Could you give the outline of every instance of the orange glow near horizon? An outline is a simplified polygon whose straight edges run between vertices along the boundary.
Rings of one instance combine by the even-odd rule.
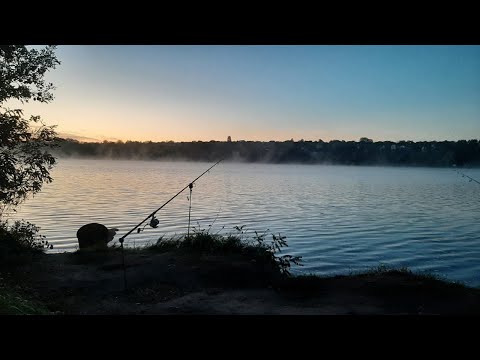
[[[212,140],[219,141],[226,141],[229,135],[233,141],[243,140],[248,141],[285,141],[293,138],[296,142],[301,139],[316,141],[320,139],[324,141],[328,141],[341,138],[332,136],[327,136],[324,132],[324,136],[311,137],[303,136],[299,133],[282,133],[278,131],[270,132],[248,131],[238,135],[234,132],[229,133],[220,131],[214,132],[197,133],[196,135],[178,136],[161,136],[160,134],[138,135],[124,135],[119,132],[111,133],[111,136],[104,136],[96,132],[85,132],[64,130],[58,126],[57,131],[59,137],[76,139],[81,142],[123,141],[122,142],[130,141],[149,142],[147,141],[158,142],[163,142],[170,141],[179,142],[208,141]],[[351,140],[349,139],[340,139],[343,140]]]
[[[111,109],[104,107],[96,107],[94,112],[90,107],[85,108],[73,103],[66,103],[60,98],[49,104],[42,104],[34,103],[22,104],[10,103],[10,108],[23,108],[25,117],[32,115],[40,115],[46,125],[56,125],[56,132],[62,137],[76,139],[83,142],[112,141],[151,141],[155,142],[170,141],[180,142],[203,141],[226,141],[227,137],[231,135],[232,141],[240,140],[253,141],[283,141],[293,139],[316,140],[320,139],[327,141],[335,139],[352,140],[357,138],[349,138],[335,132],[318,129],[322,125],[314,125],[311,129],[291,128],[291,122],[287,121],[271,126],[269,122],[250,115],[247,122],[241,120],[240,115],[230,116],[229,121],[223,121],[221,116],[211,117],[204,113],[197,115],[172,109],[165,109],[161,112],[154,113],[146,111],[136,113],[130,112],[126,113],[117,109]]]
[[[340,118],[330,119],[309,120],[309,128],[296,125],[294,121],[288,121],[284,117],[283,121],[269,121],[256,116],[247,117],[248,121],[242,121],[239,115],[230,117],[226,122],[219,116],[209,118],[206,113],[195,116],[186,112],[177,112],[173,109],[165,109],[161,112],[154,113],[147,111],[135,113],[131,112],[124,113],[118,109],[81,107],[78,103],[64,103],[61,98],[56,100],[51,104],[40,104],[36,103],[20,104],[10,103],[8,107],[13,108],[23,108],[25,117],[32,115],[40,115],[46,125],[57,125],[56,130],[59,136],[66,138],[72,138],[82,142],[123,141],[158,142],[169,141],[180,142],[203,141],[226,141],[227,137],[231,135],[232,141],[242,140],[251,141],[283,141],[293,139],[297,141],[301,139],[315,141],[321,139],[327,142],[333,140],[357,141],[363,136],[371,138],[375,141],[389,141],[412,140],[419,141],[446,140],[442,138],[428,137],[414,139],[402,136],[397,129],[378,126],[364,126],[362,120],[345,127],[340,124],[345,120]],[[381,118],[371,117],[371,121],[381,122]],[[403,130],[410,130],[403,125]],[[414,133],[413,127],[409,132]],[[401,124],[400,117],[397,123]]]
[[[378,141],[436,141],[476,138],[480,133],[480,82],[480,46],[211,46],[62,46],[56,50],[61,65],[46,74],[46,80],[55,86],[53,101],[49,104],[9,102],[8,107],[24,109],[24,116],[40,115],[46,124],[57,125],[57,133],[85,141],[211,141],[225,141],[229,135],[234,140],[260,141],[311,140],[356,140],[365,137]]]

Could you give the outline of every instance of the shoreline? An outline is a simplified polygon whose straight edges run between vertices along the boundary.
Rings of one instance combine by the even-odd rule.
[[[399,314],[480,315],[480,289],[438,279],[430,275],[415,274],[406,269],[390,269],[381,267],[362,273],[326,277],[314,276],[283,276],[274,268],[238,253],[225,254],[166,248],[160,251],[144,250],[126,250],[127,292],[124,288],[120,250],[110,248],[107,252],[87,253],[37,254],[30,262],[22,265],[8,276],[7,283],[16,286],[9,288],[21,294],[43,309],[41,313],[69,315],[90,314],[130,315],[149,314],[255,314],[386,315]]]

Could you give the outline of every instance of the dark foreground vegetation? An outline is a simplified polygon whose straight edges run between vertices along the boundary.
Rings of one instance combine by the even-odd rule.
[[[301,262],[299,258],[286,255],[281,250],[286,246],[285,237],[262,234],[246,240],[240,235],[219,236],[202,231],[191,236],[167,240],[161,239],[147,248],[125,250],[125,267],[127,278],[127,288],[125,292],[121,251],[117,246],[103,251],[86,251],[47,255],[39,251],[29,252],[27,258],[6,265],[2,263],[0,279],[0,314],[302,314],[480,314],[480,289],[472,288],[439,279],[435,276],[415,274],[407,269],[392,269],[381,267],[362,273],[330,277],[290,275],[290,267]]]
[[[277,142],[244,141],[174,142],[138,142],[134,141],[120,142],[83,143],[70,139],[57,139],[58,148],[53,152],[60,157],[74,157],[128,159],[163,160],[216,161],[221,158],[228,160],[251,162],[286,163],[363,165],[400,165],[423,166],[480,166],[480,144],[478,140],[414,142],[410,141],[391,142],[387,141],[374,142],[368,138],[363,138],[358,141],[344,141],[334,140],[329,142],[317,141],[291,141]]]

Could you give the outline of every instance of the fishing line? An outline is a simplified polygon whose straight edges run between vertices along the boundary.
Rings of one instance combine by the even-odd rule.
[[[467,178],[471,180],[469,182],[473,181],[479,184],[480,184],[480,182],[473,178],[463,173],[458,170],[453,170],[455,171],[459,174],[463,176],[461,177],[467,177]]]

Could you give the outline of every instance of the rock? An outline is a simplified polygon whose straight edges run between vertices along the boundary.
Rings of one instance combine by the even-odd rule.
[[[80,251],[87,248],[100,249],[105,249],[110,241],[112,241],[118,229],[114,228],[109,229],[105,226],[101,224],[97,223],[91,223],[82,226],[77,232],[77,237],[79,244]]]

